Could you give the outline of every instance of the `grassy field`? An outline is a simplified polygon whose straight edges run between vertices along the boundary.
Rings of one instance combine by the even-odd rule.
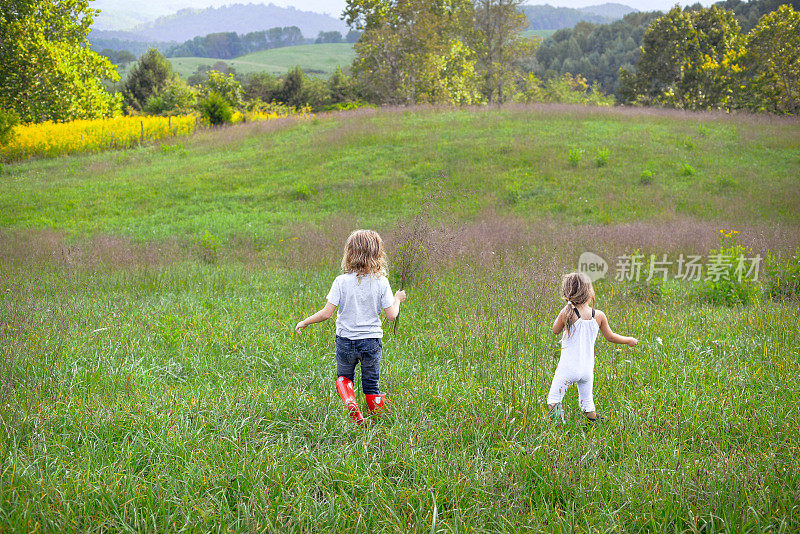
[[[796,301],[776,302],[760,292],[749,306],[713,306],[702,299],[702,283],[669,281],[658,289],[608,279],[597,284],[598,302],[617,332],[638,337],[641,345],[632,351],[598,341],[594,398],[605,421],[591,428],[581,419],[574,390],[566,397],[567,421],[553,425],[545,416],[544,398],[557,361],[550,326],[559,309],[558,282],[586,249],[610,258],[625,252],[706,254],[718,244],[720,228],[737,228],[739,242],[756,252],[786,258],[800,242],[800,127],[796,121],[757,117],[545,106],[504,108],[371,110],[226,128],[138,149],[7,165],[0,172],[0,391],[0,531],[351,531],[356,532],[575,531],[797,531],[800,477],[797,373],[800,335]],[[294,323],[323,304],[347,232],[366,225],[382,231],[396,266],[399,249],[422,247],[396,334],[387,330],[380,379],[393,404],[386,414],[361,429],[352,428],[333,390],[333,323],[314,325],[300,338],[292,333]]]
[[[344,69],[349,68],[355,55],[353,49],[353,45],[349,43],[338,43],[334,44],[318,44],[294,46],[262,51],[223,61],[238,72],[244,74],[258,72],[266,72],[274,74],[284,74],[290,69],[298,65],[309,75],[313,74],[326,76],[332,74],[338,65]],[[181,76],[186,78],[195,72],[198,67],[212,65],[219,60],[211,58],[187,57],[168,58],[174,70]]]
[[[539,38],[543,40],[549,37],[554,34],[558,30],[546,30],[541,29],[537,30],[527,30],[521,33],[528,38],[535,37]]]

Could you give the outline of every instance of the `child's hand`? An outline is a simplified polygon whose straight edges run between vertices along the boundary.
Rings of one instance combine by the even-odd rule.
[[[304,321],[299,321],[301,322],[298,322],[295,328],[295,332],[299,335],[301,335],[303,331],[307,326]]]
[[[633,347],[637,345],[638,344],[638,340],[636,338],[630,337],[626,344],[631,347]]]
[[[395,294],[395,299],[397,299],[401,304],[406,298],[406,294],[404,290],[398,290]]]

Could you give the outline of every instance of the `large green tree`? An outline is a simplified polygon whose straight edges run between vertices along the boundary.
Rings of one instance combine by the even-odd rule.
[[[751,75],[751,82],[748,88],[748,99],[753,107],[774,112],[796,114],[800,113],[800,12],[796,11],[790,6],[785,5],[763,16],[747,38],[747,53],[744,61]]]
[[[489,103],[505,101],[514,92],[508,89],[514,87],[522,72],[521,64],[525,58],[529,58],[533,56],[538,41],[522,38],[520,31],[529,26],[525,16],[520,10],[523,0],[474,0],[475,31],[472,46],[476,55],[476,64],[481,80],[481,92]]]
[[[470,0],[348,0],[345,17],[350,27],[364,32],[355,47],[357,55],[353,65],[353,72],[358,89],[370,99],[382,103],[472,103],[482,100],[479,90],[480,80],[475,68],[476,56],[469,43],[473,22],[473,7]]]
[[[113,115],[119,108],[119,98],[106,91],[104,80],[115,82],[119,79],[116,69],[108,59],[92,51],[87,38],[96,11],[88,8],[88,0],[3,0],[0,4],[0,108],[13,109],[24,122],[61,121],[83,118],[95,118]]]
[[[729,107],[737,88],[736,66],[743,52],[743,41],[739,25],[732,12],[715,7],[690,10],[684,10],[677,5],[665,15],[653,21],[644,34],[641,56],[636,66],[636,74],[622,70],[622,96],[626,101],[662,105],[687,109],[704,109]]]
[[[141,56],[128,75],[122,86],[122,92],[125,104],[136,111],[142,111],[150,98],[158,94],[165,89],[174,76],[169,62],[157,49],[151,49]]]

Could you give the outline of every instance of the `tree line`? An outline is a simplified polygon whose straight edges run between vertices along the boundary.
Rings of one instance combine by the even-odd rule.
[[[357,55],[351,68],[357,90],[367,101],[384,104],[439,103],[471,104],[516,101],[530,101],[540,98],[610,103],[596,87],[590,88],[581,77],[570,76],[544,83],[534,75],[536,40],[526,38],[522,33],[529,25],[521,9],[521,0],[348,0],[344,16],[350,27],[364,33],[354,47]]]
[[[716,7],[685,10],[677,6],[651,23],[644,35],[639,60],[633,70],[621,69],[621,96],[624,103],[673,107],[692,110],[711,109],[737,109],[793,114],[800,112],[800,13],[786,4],[762,16],[750,32],[744,33],[733,11]]]
[[[260,112],[277,109],[307,109],[316,111],[346,108],[358,98],[351,78],[338,69],[328,79],[308,77],[299,67],[292,68],[283,76],[275,76],[265,73],[255,73],[240,77],[233,69],[224,69],[224,64],[219,66],[220,70],[207,69],[193,75],[189,84],[172,71],[169,61],[158,50],[152,49],[138,59],[120,88],[124,106],[131,112],[158,115],[179,115],[197,112],[203,116],[212,124],[220,124],[229,121],[234,112]]]
[[[595,24],[581,21],[573,27],[559,30],[541,44],[536,54],[537,63],[536,74],[545,78],[562,75],[567,72],[583,76],[591,83],[597,82],[604,92],[620,97],[622,85],[620,70],[635,71],[640,57],[645,33],[652,22],[666,14],[659,12],[639,12],[629,14],[617,21],[607,24]],[[713,5],[717,8],[730,11],[739,23],[742,32],[750,32],[763,16],[776,10],[782,5],[789,5],[800,11],[800,0],[755,0],[748,2],[740,0],[726,0]],[[705,10],[699,3],[684,9],[690,12]]]
[[[288,27],[277,27],[262,31],[251,32],[246,34],[238,34],[234,32],[221,32],[196,37],[181,44],[172,46],[166,49],[164,53],[167,57],[200,57],[224,59],[229,59],[259,51],[282,47],[313,43],[331,43],[346,42],[355,43],[361,35],[353,30],[343,37],[339,31],[319,32],[317,39],[308,39],[304,37],[300,29],[296,26]]]
[[[528,22],[528,29],[535,30],[546,30],[567,28],[572,27],[581,21],[593,23],[602,23],[611,22],[613,18],[595,13],[585,11],[577,9],[562,7],[554,7],[550,5],[521,5],[520,10],[525,16]]]
[[[592,82],[597,82],[603,91],[610,94],[618,94],[620,87],[619,73],[621,68],[631,69],[639,59],[643,36],[651,22],[660,16],[660,12],[635,12],[627,15],[621,19],[608,24],[594,24],[587,22],[579,22],[572,28],[566,28],[558,31],[542,42],[536,53],[536,73],[546,79],[568,73],[581,75]]]
[[[666,14],[633,14],[604,27],[581,22],[573,30],[562,30],[543,45],[522,35],[528,24],[520,9],[520,0],[349,0],[343,16],[353,31],[360,32],[350,76],[339,70],[328,80],[307,77],[298,67],[281,77],[266,75],[240,76],[215,70],[200,72],[190,85],[175,75],[162,54],[152,49],[142,56],[117,91],[109,91],[108,84],[118,82],[119,75],[110,60],[94,52],[86,39],[95,13],[85,0],[10,0],[0,7],[0,128],[11,121],[40,122],[111,116],[124,112],[166,114],[222,108],[254,110],[271,103],[320,110],[368,104],[467,104],[516,102],[578,102],[609,105],[615,100],[604,93],[614,91],[623,103],[698,109],[741,109],[796,114],[800,108],[800,15],[788,3],[762,15],[749,31],[743,30],[736,13],[748,20],[772,0],[760,0],[743,5],[737,0],[727,0],[733,11],[718,6],[675,8]],[[559,63],[561,46],[569,50],[569,56]],[[604,75],[616,69],[620,74],[617,81]],[[610,56],[599,44],[614,43]],[[266,43],[269,30],[262,34],[256,41]],[[637,56],[633,50],[638,39],[642,41]]]

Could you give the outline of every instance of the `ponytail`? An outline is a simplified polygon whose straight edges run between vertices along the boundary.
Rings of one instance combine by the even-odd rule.
[[[595,303],[595,295],[590,278],[584,273],[575,272],[565,275],[562,282],[562,299],[566,302],[564,319],[566,336],[568,337],[571,333],[572,327],[576,319],[572,316],[578,305],[588,303],[593,307]]]

